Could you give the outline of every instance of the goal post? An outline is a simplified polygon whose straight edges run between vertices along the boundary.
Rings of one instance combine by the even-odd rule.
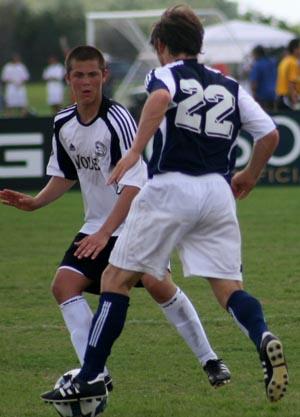
[[[154,9],[152,10],[116,11],[96,12],[89,12],[85,14],[86,24],[86,43],[98,47],[109,57],[125,59],[129,62],[127,71],[119,82],[113,94],[114,98],[123,104],[128,106],[128,98],[133,90],[139,89],[143,84],[145,76],[150,69],[158,65],[157,59],[150,46],[148,41],[151,27],[155,20],[162,15],[165,9]],[[217,9],[198,9],[194,12],[206,21],[206,23],[219,22],[223,22],[227,20],[224,14]]]

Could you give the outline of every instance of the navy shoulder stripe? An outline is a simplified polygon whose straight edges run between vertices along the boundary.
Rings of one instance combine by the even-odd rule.
[[[60,141],[59,137],[59,133],[61,128],[65,123],[73,118],[75,114],[74,109],[72,111],[65,114],[64,117],[61,117],[57,120],[55,120],[54,127],[54,134],[56,142],[57,148],[57,159],[59,166],[61,170],[64,174],[67,179],[73,180],[77,180],[78,178],[77,172],[75,167],[73,163]]]
[[[113,103],[113,105],[109,108],[109,112],[108,112],[112,119],[112,123],[114,122],[119,129],[122,135],[124,146],[126,150],[130,148],[136,131],[136,126],[135,122],[133,118],[127,110],[122,106],[118,104]]]

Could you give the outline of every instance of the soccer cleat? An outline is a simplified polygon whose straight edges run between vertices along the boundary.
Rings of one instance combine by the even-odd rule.
[[[273,402],[280,400],[284,396],[287,389],[288,381],[288,374],[287,365],[284,357],[282,344],[280,340],[272,334],[267,334],[263,339],[261,344],[260,353],[260,358],[264,372],[264,378],[266,390],[266,394],[269,400]]]
[[[104,382],[109,393],[110,392],[113,390],[113,383],[112,378],[110,374],[106,374],[104,377]]]
[[[90,400],[94,399],[105,402],[108,395],[106,386],[104,380],[103,374],[100,374],[95,380],[91,381],[84,381],[80,380],[76,377],[68,381],[63,385],[58,388],[51,391],[46,392],[41,395],[41,399],[48,403],[69,403],[81,400]]]
[[[107,372],[108,373],[104,373],[104,382],[109,393],[110,392],[113,390],[113,381],[111,375]],[[66,373],[64,376],[64,382],[66,382],[71,379],[72,379],[72,374],[70,373]]]
[[[216,388],[220,387],[230,382],[231,375],[229,370],[225,364],[222,359],[214,359],[212,360],[208,360],[204,367],[203,368],[206,373],[208,376],[209,381],[212,386]]]

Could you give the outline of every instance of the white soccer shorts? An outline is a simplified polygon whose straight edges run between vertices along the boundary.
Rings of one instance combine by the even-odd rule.
[[[178,173],[167,173],[156,176],[147,183],[134,200],[122,231],[111,254],[109,261],[112,265],[127,270],[148,273],[162,280],[165,276],[171,254],[174,249],[178,249],[185,276],[195,275],[205,277],[238,280],[242,280],[241,269],[241,242],[239,226],[237,218],[235,201],[229,185],[221,175],[213,174],[195,177]]]

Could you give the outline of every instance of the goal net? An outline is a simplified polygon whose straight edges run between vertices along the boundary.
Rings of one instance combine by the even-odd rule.
[[[158,65],[158,61],[149,44],[149,36],[153,23],[160,17],[164,10],[160,9],[153,10],[127,11],[105,12],[91,12],[86,14],[86,40],[87,44],[96,46],[105,54],[111,71],[111,76],[107,84],[108,94],[117,100],[128,107],[134,112],[134,107],[140,105],[139,101],[143,100],[144,89],[143,87],[145,76],[149,70]],[[206,25],[226,20],[224,15],[219,11],[215,9],[199,9],[195,11],[204,21]]]

